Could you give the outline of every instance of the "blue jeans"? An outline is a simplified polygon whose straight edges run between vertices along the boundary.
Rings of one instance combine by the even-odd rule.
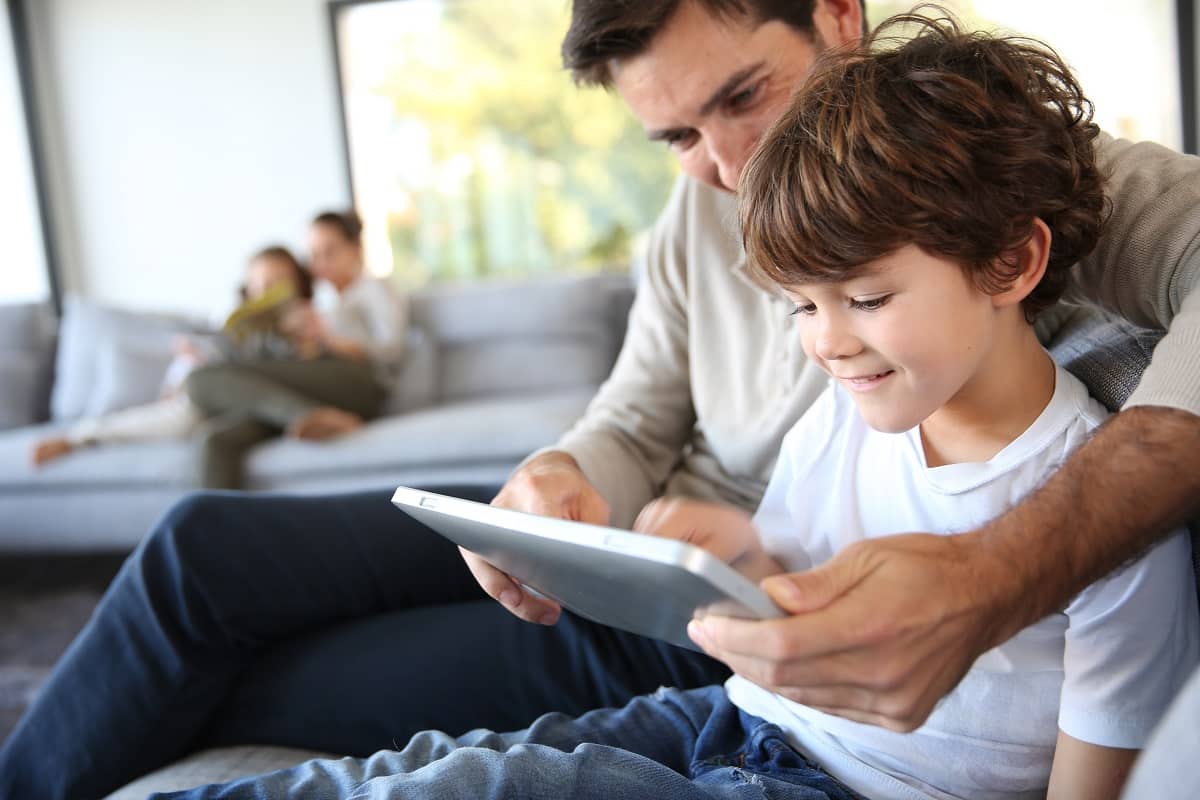
[[[157,797],[184,798],[188,800],[259,800],[297,797],[418,799],[423,800],[536,798],[586,800],[716,800],[720,798],[788,798],[795,800],[855,800],[858,796],[806,760],[783,740],[780,728],[733,707],[721,686],[685,691],[669,689],[635,699],[621,709],[600,709],[575,718],[556,713],[544,715],[525,730],[504,735],[478,729],[456,739],[443,733],[428,731],[415,735],[402,751],[383,751],[363,760],[313,761],[271,774]]]
[[[325,497],[293,497],[211,493],[193,495],[170,510],[124,565],[87,625],[76,639],[0,752],[0,800],[96,798],[199,747],[249,743],[290,745],[364,757],[431,727],[457,734],[479,727],[515,731],[550,710],[573,714],[624,703],[661,685],[692,687],[721,682],[729,673],[721,664],[698,654],[565,615],[553,629],[521,622],[483,595],[453,545],[390,505],[390,491]],[[486,501],[494,492],[460,487],[434,490]]]

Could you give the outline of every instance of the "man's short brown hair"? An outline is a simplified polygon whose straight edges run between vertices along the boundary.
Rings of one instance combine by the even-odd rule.
[[[1052,49],[1032,40],[967,33],[941,8],[937,17],[914,13],[889,18],[860,48],[832,50],[822,57],[789,108],[771,128],[744,171],[739,188],[743,239],[752,270],[776,283],[786,285],[850,279],[865,265],[909,244],[961,264],[982,291],[999,293],[1016,277],[1015,251],[1031,236],[1033,219],[1043,219],[1053,235],[1045,277],[1023,303],[1027,319],[1057,300],[1065,286],[1069,267],[1093,249],[1105,217],[1104,180],[1096,164],[1091,104],[1065,64]],[[901,41],[889,35],[896,27],[918,25],[917,37]]]
[[[749,19],[758,25],[776,19],[805,34],[812,35],[814,30],[812,18],[815,0],[573,0],[571,23],[561,47],[563,63],[579,85],[610,87],[612,83],[611,62],[641,54],[670,19],[682,2],[694,2],[715,18],[725,20]]]

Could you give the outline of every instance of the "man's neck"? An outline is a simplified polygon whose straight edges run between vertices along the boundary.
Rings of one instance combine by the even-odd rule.
[[[927,465],[931,467],[955,463],[988,461],[1023,433],[1047,407],[1054,393],[1056,368],[1053,362],[1038,342],[1031,326],[1023,323],[997,341],[972,378],[949,402],[923,422],[920,427]]]

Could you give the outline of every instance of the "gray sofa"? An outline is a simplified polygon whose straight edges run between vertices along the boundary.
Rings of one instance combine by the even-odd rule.
[[[353,434],[323,444],[279,438],[252,449],[246,463],[246,489],[258,491],[318,492],[385,487],[408,483],[500,483],[526,454],[553,441],[577,419],[611,367],[621,342],[633,292],[629,277],[607,274],[512,284],[485,284],[418,291],[412,298],[413,327],[403,369],[391,391],[385,415]],[[157,517],[190,488],[193,443],[183,440],[111,445],[80,450],[35,470],[28,459],[33,442],[78,417],[154,400],[176,336],[198,326],[180,317],[121,311],[70,297],[59,325],[46,305],[0,306],[0,552],[131,550]]]

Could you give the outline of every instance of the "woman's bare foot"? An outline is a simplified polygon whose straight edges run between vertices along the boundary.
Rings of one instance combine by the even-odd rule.
[[[55,437],[35,442],[30,455],[34,467],[39,467],[48,462],[71,452],[74,448],[71,442],[63,437]]]
[[[345,434],[358,429],[364,425],[363,419],[355,414],[332,407],[319,407],[297,419],[287,429],[288,436],[305,440],[324,440]]]

